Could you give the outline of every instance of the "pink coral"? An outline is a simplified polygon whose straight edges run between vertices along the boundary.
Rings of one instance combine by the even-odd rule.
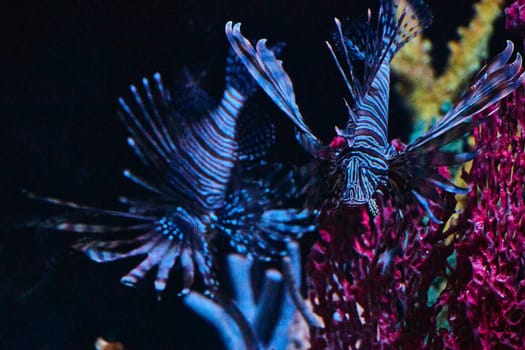
[[[525,37],[525,0],[516,0],[512,5],[505,9],[505,26],[507,30],[510,30],[515,32],[522,37]]]
[[[321,239],[315,243],[309,255],[307,268],[311,286],[309,295],[315,311],[324,321],[324,329],[312,329],[312,349],[399,349],[487,349],[491,348],[522,349],[525,341],[525,90],[522,86],[503,101],[487,120],[474,131],[478,154],[469,173],[462,176],[473,189],[467,197],[465,210],[455,215],[455,198],[447,193],[442,193],[445,205],[439,209],[441,218],[450,218],[448,224],[439,225],[429,221],[417,203],[398,197],[384,199],[378,216],[372,219],[364,208],[325,208],[320,218]],[[506,10],[508,27],[525,36],[525,1],[519,0]],[[399,150],[405,146],[397,141],[394,146]],[[337,138],[330,147],[340,147]],[[447,169],[441,169],[446,176]]]
[[[505,100],[489,119],[474,132],[479,153],[465,179],[473,188],[468,196],[466,207],[458,217],[451,220],[450,226],[434,224],[425,219],[423,212],[416,203],[386,200],[378,216],[372,219],[364,208],[327,209],[320,220],[321,238],[311,250],[308,266],[312,288],[310,294],[315,312],[323,318],[325,328],[313,330],[312,345],[314,349],[379,348],[445,348],[449,349],[506,347],[513,349],[521,348],[525,340],[525,192],[525,92],[522,88]],[[444,192],[446,206],[442,208],[442,217],[452,217],[455,199]]]
[[[447,259],[452,253],[452,247],[445,242],[452,233],[443,230],[444,226],[431,223],[424,219],[424,211],[414,202],[402,203],[386,200],[377,218],[370,218],[365,208],[349,208],[325,211],[325,215],[321,220],[321,240],[314,245],[310,254],[308,268],[313,287],[310,294],[314,309],[323,319],[326,328],[313,331],[312,343],[313,349],[382,348],[394,348],[401,347],[416,348],[424,345],[428,334],[436,338],[432,305],[428,305],[428,292],[437,277],[446,277]],[[447,207],[441,209],[451,216],[456,200],[449,194],[445,194]]]
[[[525,340],[525,231],[525,206],[524,202],[525,170],[525,90],[521,88],[503,103],[497,114],[474,132],[480,155],[475,159],[470,173],[463,176],[476,188],[468,196],[468,204],[454,228],[461,236],[456,244],[456,255],[457,267],[455,273],[450,275],[447,288],[440,303],[448,308],[452,329],[447,335],[446,344],[449,348],[467,347],[494,348],[500,346],[513,349],[521,349]],[[462,329],[462,337],[458,336],[456,329]]]

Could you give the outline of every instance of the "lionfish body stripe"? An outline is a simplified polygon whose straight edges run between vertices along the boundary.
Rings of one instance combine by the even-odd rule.
[[[212,259],[208,244],[218,234],[226,235],[236,251],[265,259],[286,255],[286,242],[314,229],[315,211],[283,207],[286,199],[294,198],[298,192],[294,172],[284,172],[280,166],[266,167],[267,173],[255,179],[253,168],[261,167],[274,137],[273,126],[263,114],[245,116],[245,102],[256,91],[257,85],[231,52],[226,67],[226,86],[221,99],[214,109],[206,109],[212,102],[205,92],[195,87],[184,95],[190,104],[186,105],[163,84],[160,74],[155,73],[152,80],[142,79],[142,90],[131,84],[131,104],[119,97],[119,115],[129,131],[128,144],[153,176],[152,180],[143,178],[129,170],[124,170],[124,176],[154,194],[145,200],[121,198],[128,211],[106,210],[51,198],[39,198],[48,202],[79,210],[83,213],[88,213],[134,221],[130,224],[118,225],[94,224],[69,220],[42,224],[56,230],[75,232],[85,235],[73,246],[97,262],[107,262],[134,256],[147,255],[138,265],[121,278],[124,285],[134,285],[156,266],[157,272],[154,284],[159,293],[165,290],[169,273],[178,261],[183,273],[183,293],[189,292],[197,273],[201,275],[207,290],[212,293],[217,285],[213,276]]]
[[[508,63],[514,51],[512,43],[508,42],[506,49],[477,74],[471,86],[460,98],[448,113],[425,134],[401,151],[395,149],[387,140],[389,109],[390,61],[400,48],[431,24],[432,17],[428,8],[422,0],[411,0],[400,9],[397,0],[380,0],[377,23],[373,25],[370,14],[366,21],[348,21],[344,23],[336,19],[335,47],[327,41],[328,48],[348,90],[349,102],[345,100],[348,112],[348,121],[343,129],[336,128],[337,136],[345,142],[337,142],[338,147],[326,147],[307,126],[296,102],[292,82],[281,63],[265,45],[267,39],[260,39],[254,47],[240,32],[240,23],[227,22],[225,30],[230,44],[250,73],[276,105],[287,115],[297,128],[297,138],[306,151],[323,163],[328,164],[329,171],[327,177],[332,185],[325,196],[347,206],[368,205],[372,212],[377,212],[376,196],[388,189],[410,194],[419,202],[433,221],[440,222],[431,209],[431,202],[440,205],[436,188],[453,193],[465,193],[466,190],[455,186],[437,172],[437,166],[457,164],[473,158],[476,153],[455,154],[439,149],[467,133],[487,117],[474,120],[473,115],[496,103],[520,86],[525,79],[525,75],[520,75],[521,57],[517,52],[515,61]]]

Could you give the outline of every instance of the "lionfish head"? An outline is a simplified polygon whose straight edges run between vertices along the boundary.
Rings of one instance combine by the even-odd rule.
[[[366,163],[363,158],[357,155],[351,157],[347,162],[344,170],[346,174],[345,179],[342,184],[344,186],[341,197],[341,201],[347,206],[358,206],[366,204],[369,202],[375,191],[374,180],[372,175],[366,167]]]
[[[376,193],[381,193],[380,189],[380,185],[384,183],[388,170],[388,166],[384,157],[378,157],[361,150],[353,150],[354,140],[354,132],[345,132],[351,128],[342,129],[336,128],[337,136],[331,144],[331,148],[334,149],[334,157],[331,172],[331,181],[332,189],[336,196],[335,200],[342,206],[353,207],[368,205],[371,214],[375,215],[379,211],[375,200]]]

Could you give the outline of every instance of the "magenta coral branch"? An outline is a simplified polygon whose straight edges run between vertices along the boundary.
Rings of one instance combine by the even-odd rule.
[[[421,208],[414,202],[395,202],[391,199],[385,200],[378,216],[372,219],[365,209],[347,209],[338,212],[326,211],[320,220],[321,238],[312,248],[307,266],[312,287],[310,295],[315,312],[322,317],[325,325],[324,330],[312,330],[312,345],[314,349],[380,348],[483,349],[501,348],[522,349],[525,338],[525,220],[525,90],[523,86],[500,104],[499,110],[493,107],[492,116],[474,131],[478,152],[469,174],[463,176],[473,189],[468,195],[466,208],[457,217],[450,220],[450,226],[426,222]],[[441,192],[446,205],[441,208],[441,217],[451,217],[454,213],[455,200],[449,193]],[[441,174],[448,178],[445,169],[441,169]]]
[[[456,245],[457,259],[456,273],[451,274],[442,302],[449,310],[452,328],[446,339],[446,345],[451,348],[464,346],[486,348],[494,348],[503,346],[513,349],[522,349],[525,337],[525,283],[524,274],[525,258],[522,251],[525,246],[525,207],[524,203],[525,165],[525,92],[522,87],[505,101],[497,112],[497,117],[491,119],[474,133],[481,154],[474,162],[470,173],[465,175],[465,179],[475,186],[476,190],[469,194],[467,207],[453,229],[464,234]],[[455,334],[460,328],[465,336],[461,339]]]
[[[512,5],[505,9],[505,26],[507,30],[511,30],[517,34],[521,37],[525,37],[525,0],[517,0]]]
[[[525,91],[521,77],[513,88],[519,87],[496,106],[497,99],[486,103],[487,110],[482,114],[471,113],[477,152],[471,171],[463,176],[472,190],[467,194],[466,207],[461,213],[455,213],[455,197],[444,187],[433,196],[440,204],[437,215],[446,223],[429,222],[423,210],[414,199],[398,198],[386,194],[376,218],[370,217],[366,209],[325,206],[319,221],[321,238],[311,249],[307,266],[311,287],[309,295],[316,313],[323,319],[325,329],[312,329],[312,349],[492,349],[497,348],[522,349],[525,342],[525,166]],[[519,0],[506,10],[508,28],[525,36],[525,1]],[[449,179],[448,169],[440,166],[439,171],[443,179]],[[395,150],[402,153],[407,146],[394,141]],[[472,108],[472,99],[463,98],[464,104],[459,107]],[[342,146],[337,137],[330,145],[334,150]],[[485,71],[493,72],[490,64]]]
[[[435,280],[446,276],[447,259],[453,251],[445,242],[450,235],[441,224],[429,223],[423,219],[424,213],[415,201],[405,205],[389,200],[384,203],[378,216],[372,219],[365,209],[347,209],[337,217],[325,216],[321,221],[321,240],[315,244],[310,254],[308,268],[313,288],[310,295],[315,311],[322,317],[325,324],[325,330],[314,330],[312,344],[314,349],[381,348],[397,347],[418,348],[425,345],[427,335],[435,333],[432,316],[432,305],[428,305],[428,294]],[[441,210],[448,216],[452,215],[455,201],[452,195],[444,193],[446,206]]]

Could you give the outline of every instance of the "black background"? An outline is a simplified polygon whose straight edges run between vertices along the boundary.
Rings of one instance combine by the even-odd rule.
[[[91,349],[97,336],[120,340],[130,349],[217,349],[220,343],[215,331],[186,309],[176,296],[178,286],[175,282],[162,302],[156,302],[151,278],[134,289],[119,285],[119,278],[137,262],[129,260],[100,265],[69,249],[72,235],[43,233],[23,225],[59,213],[59,209],[25,198],[19,190],[26,188],[43,195],[51,195],[108,208],[114,207],[119,194],[141,194],[140,190],[123,179],[120,172],[125,168],[141,168],[125,142],[126,133],[115,113],[117,96],[128,94],[128,85],[157,71],[162,73],[165,81],[173,81],[184,65],[203,78],[201,85],[217,98],[222,93],[224,63],[228,48],[223,29],[227,20],[243,21],[243,34],[256,38],[265,37],[286,42],[287,46],[282,56],[287,70],[294,81],[298,103],[312,128],[325,140],[331,139],[334,124],[343,125],[345,116],[341,100],[344,90],[324,43],[333,29],[333,17],[364,16],[367,6],[377,7],[376,1],[325,0],[255,1],[71,1],[65,2],[13,2],[0,10],[1,43],[0,56],[0,177],[0,349]],[[456,27],[467,23],[472,13],[472,0],[441,0],[429,2],[436,22],[425,34],[433,40],[435,65],[442,67],[448,54],[446,41],[455,37]],[[279,161],[300,161],[308,159],[295,141],[291,124],[262,93],[254,101],[278,126],[278,139],[272,155]],[[392,101],[391,136],[406,139],[410,130],[409,115],[399,106],[394,93]],[[491,42],[492,53],[503,48],[505,35],[500,17],[497,34]]]

